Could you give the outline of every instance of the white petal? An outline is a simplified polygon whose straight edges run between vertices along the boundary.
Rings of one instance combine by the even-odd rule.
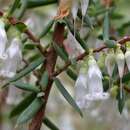
[[[107,69],[109,75],[111,78],[115,67],[115,55],[113,54],[108,54],[105,60],[105,65]]]
[[[84,52],[83,48],[82,48],[75,38],[72,34],[73,33],[69,32],[67,38],[64,42],[64,43],[66,50],[68,53],[70,57],[70,58],[74,58],[74,57],[78,56]]]
[[[4,26],[4,24],[1,20],[0,23],[0,57],[1,59],[5,59],[6,55],[5,56],[5,52],[7,41],[7,37],[6,32]]]
[[[82,15],[85,16],[86,14],[89,3],[89,0],[81,0],[81,7]]]
[[[102,78],[102,74],[97,64],[91,64],[93,65],[89,66],[88,73],[88,77],[91,78],[95,75],[99,77],[100,78]]]
[[[117,53],[116,60],[117,64],[120,78],[122,78],[124,73],[125,59],[125,57],[123,53],[119,53],[118,55]]]
[[[92,94],[99,93],[103,93],[103,88],[102,79],[96,75],[93,75],[90,79],[88,76],[88,82],[89,80],[88,85],[88,93]]]
[[[127,65],[127,66],[130,72],[130,51],[126,51],[125,56],[126,61]]]
[[[78,8],[79,4],[78,0],[73,0],[72,8],[71,13],[72,11],[72,15],[74,19],[75,20],[77,16]]]
[[[85,98],[84,100],[87,90],[87,80],[86,82],[87,79],[86,74],[79,74],[79,75],[76,81],[75,86],[75,96],[76,102],[79,106],[81,108],[85,107]]]
[[[3,65],[1,70],[0,73],[3,77],[5,77],[12,78],[16,73],[16,69],[17,71],[18,66],[21,62],[22,60],[22,56],[21,51],[19,43],[20,45],[19,41],[20,42],[17,38],[13,40],[10,46],[7,50],[8,57],[3,61]]]
[[[86,100],[91,101],[104,100],[108,99],[110,97],[109,93],[94,93],[96,94],[91,95],[93,94],[87,94],[85,98]]]

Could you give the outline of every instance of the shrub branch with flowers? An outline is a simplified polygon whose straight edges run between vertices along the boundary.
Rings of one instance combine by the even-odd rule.
[[[59,130],[46,116],[46,106],[53,83],[72,107],[83,117],[82,111],[89,108],[91,104],[97,101],[108,100],[106,99],[111,98],[114,92],[114,100],[117,100],[118,104],[119,112],[122,113],[123,108],[130,92],[129,84],[130,76],[130,37],[127,32],[123,30],[124,25],[119,29],[112,26],[113,19],[117,16],[117,20],[123,17],[118,17],[118,13],[116,11],[116,7],[119,3],[114,0],[80,0],[39,0],[41,1],[33,0],[27,0],[23,1],[19,0],[15,0],[8,10],[0,11],[0,67],[1,93],[8,92],[8,94],[0,94],[0,98],[7,102],[8,104],[18,100],[9,96],[13,93],[12,86],[14,86],[20,90],[24,90],[32,93],[23,98],[23,100],[14,107],[10,114],[11,118],[18,116],[16,126],[29,122],[28,130],[40,130],[42,123],[46,124],[51,129]],[[30,28],[30,23],[22,20],[26,10],[41,6],[51,5],[52,4],[58,4],[57,15],[53,17],[51,21],[46,26],[39,36],[35,36]],[[74,91],[75,95],[75,99],[69,94],[61,80],[57,78],[62,72],[66,72],[69,77],[75,81]],[[33,52],[36,57],[29,61],[25,59],[24,47],[27,40],[31,40],[29,47],[37,50]],[[40,39],[44,37],[52,30],[53,30],[51,43],[47,46],[43,46]],[[7,34],[10,28],[14,27],[16,33],[14,37],[10,39]],[[35,84],[26,81],[27,75],[34,76],[36,79]],[[18,8],[20,10],[18,16],[15,16],[15,12]],[[60,58],[64,64],[60,66],[58,59]],[[0,99],[0,105],[3,103]],[[90,37],[93,39],[89,42]],[[123,31],[125,32],[122,36]]]

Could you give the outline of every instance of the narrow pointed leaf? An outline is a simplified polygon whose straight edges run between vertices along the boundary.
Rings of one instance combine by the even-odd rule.
[[[9,15],[11,15],[15,10],[16,9],[20,6],[20,4],[21,0],[14,0],[14,2],[11,8],[10,7]]]
[[[124,75],[122,79],[123,84],[124,83],[129,81],[130,79],[130,73],[128,73]]]
[[[76,74],[72,69],[68,68],[66,71],[66,72],[69,76],[69,77],[75,81],[77,79],[77,75]]]
[[[32,119],[42,106],[43,105],[43,101],[39,98],[35,98],[33,102],[23,111],[17,120],[17,125],[23,124],[30,120],[31,119]]]
[[[107,11],[105,14],[103,28],[103,37],[104,41],[109,40],[109,15]]]
[[[121,115],[123,110],[123,109],[125,105],[125,96],[123,91],[123,96],[121,100],[120,95],[120,91],[118,91],[117,100],[118,98],[118,109]]]
[[[37,59],[31,63],[24,69],[20,72],[13,78],[10,79],[9,82],[13,82],[16,81],[21,78],[25,76],[34,70],[41,64],[44,62],[45,58],[42,57],[42,58]]]
[[[53,4],[57,2],[57,0],[28,0],[28,6],[26,7],[30,8],[34,8],[47,5]]]
[[[52,27],[54,23],[54,20],[51,20],[46,26],[41,33],[39,37],[40,38],[44,37],[50,30]]]
[[[32,94],[28,94],[19,104],[14,107],[10,113],[10,118],[12,118],[18,115],[28,107],[34,99],[35,99],[36,95],[35,93],[30,93]]]
[[[39,90],[38,85],[37,87],[27,83],[24,83],[20,81],[17,81],[12,83],[15,87],[28,91],[31,91],[36,93],[40,92],[40,88]]]
[[[8,79],[8,83],[7,81],[2,87],[1,85],[1,88],[5,88],[8,84],[9,86],[9,83],[14,82],[24,77],[31,72],[36,69],[39,65],[43,63],[45,59],[44,57],[37,59],[31,63],[25,68],[22,70],[12,78],[9,80]]]
[[[54,80],[57,87],[61,93],[68,102],[80,115],[82,118],[83,115],[80,109],[72,97],[64,87],[62,83],[61,83],[59,79],[55,78]]]
[[[42,90],[45,90],[48,84],[49,76],[48,71],[46,69],[45,72],[43,74],[41,78],[40,85],[42,86]]]
[[[43,119],[43,122],[46,126],[52,130],[59,130],[59,129],[51,120],[46,117]]]
[[[53,45],[57,53],[64,61],[68,61],[68,56],[64,49],[64,48],[58,46],[57,44],[53,43]]]

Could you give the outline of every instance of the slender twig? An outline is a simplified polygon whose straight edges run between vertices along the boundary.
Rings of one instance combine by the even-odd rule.
[[[56,71],[52,74],[52,77],[54,77],[58,75],[64,71],[71,65],[71,61],[70,61],[66,62],[66,63],[63,68],[60,69]],[[130,36],[126,36],[121,39],[116,42],[120,44],[122,45],[126,43],[128,41],[130,41]],[[102,46],[102,47],[94,49],[93,52],[96,53],[101,52],[103,50],[109,48],[105,45]],[[86,52],[85,52],[82,54],[77,57],[76,56],[76,61],[80,61],[81,60],[86,56],[89,54]]]
[[[48,99],[52,86],[53,80],[52,81],[51,76],[54,72],[54,69],[56,64],[57,56],[57,54],[54,48],[53,47],[52,45],[49,49],[49,50],[46,54],[46,62],[43,67],[47,70],[49,75],[49,79],[48,83],[47,88],[45,91],[45,93],[44,98],[43,96],[45,102],[43,107],[41,108],[33,119],[29,126],[29,130],[40,130],[42,122],[43,118],[44,120],[45,114],[46,106]],[[54,31],[53,40],[58,46],[61,46],[63,44],[64,38],[64,24],[57,23]]]

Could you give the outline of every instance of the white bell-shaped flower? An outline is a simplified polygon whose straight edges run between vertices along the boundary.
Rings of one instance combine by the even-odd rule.
[[[82,16],[84,17],[86,14],[89,3],[89,0],[81,0],[81,8]]]
[[[105,61],[105,65],[107,69],[107,71],[110,77],[112,77],[112,76],[115,66],[116,61],[115,60],[115,55],[113,50],[111,50],[107,55]]]
[[[3,21],[1,19],[0,22],[0,59],[5,59],[6,57],[5,51],[7,42],[7,37],[5,29],[5,25]]]
[[[71,10],[74,21],[75,20],[77,16],[79,5],[79,0],[73,0],[72,6]]]
[[[14,38],[11,43],[11,44],[7,50],[7,52],[6,52],[8,56],[3,62],[3,64],[2,68],[0,72],[1,76],[9,78],[11,78],[16,74],[16,70],[17,70],[19,64],[21,63],[22,59],[22,55],[20,46],[21,42],[18,38]]]
[[[80,71],[80,72],[76,81],[75,86],[75,97],[77,105],[81,108],[85,108],[86,106],[85,96],[87,91],[87,76],[85,72],[85,69],[81,68]]]
[[[79,1],[77,0],[73,0],[72,6],[71,10],[74,21],[74,36],[75,38],[75,33],[76,25],[76,21],[78,10],[79,5]]]
[[[125,58],[128,69],[130,72],[130,49],[127,49],[126,53],[125,54]]]
[[[118,48],[116,54],[116,60],[118,68],[119,75],[120,79],[120,97],[122,100],[123,96],[123,91],[122,82],[122,78],[124,73],[125,61],[125,56],[121,50],[122,49]]]
[[[93,56],[89,56],[88,65],[88,72],[87,76],[88,84],[88,94],[86,96],[86,100],[92,101],[95,100],[101,100],[108,99],[109,95],[108,93],[103,92],[103,87],[102,78],[102,74],[96,62],[96,61]]]

